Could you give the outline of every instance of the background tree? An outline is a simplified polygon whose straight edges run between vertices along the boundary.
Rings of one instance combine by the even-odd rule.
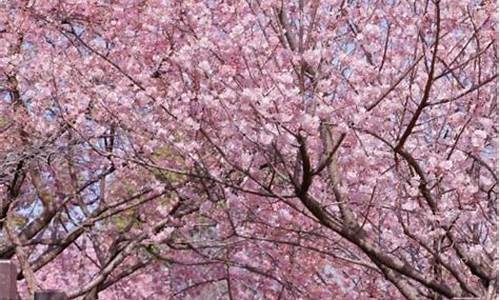
[[[64,288],[72,299],[350,299],[385,298],[388,294],[407,299],[470,297],[493,299],[498,295],[498,279],[497,70],[497,7],[493,1],[264,1],[80,1],[52,0],[48,1],[5,1],[0,4],[0,104],[1,210],[0,257],[17,259],[21,272],[17,275],[26,295],[41,287]]]

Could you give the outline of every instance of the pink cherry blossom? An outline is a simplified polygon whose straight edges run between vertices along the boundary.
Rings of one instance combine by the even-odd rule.
[[[38,289],[61,289],[73,299],[492,299],[498,298],[498,52],[498,9],[495,1],[444,0],[422,1],[275,1],[165,1],[161,0],[97,1],[46,0],[42,1],[2,1],[0,7],[0,257],[17,263],[20,298],[29,300]]]

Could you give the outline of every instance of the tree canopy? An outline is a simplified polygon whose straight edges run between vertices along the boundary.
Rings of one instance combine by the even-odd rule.
[[[464,297],[494,300],[498,295],[498,85],[497,3],[486,0],[256,0],[234,1],[196,0],[7,0],[0,3],[0,258],[15,260],[19,267],[18,280],[23,298],[41,288],[58,288],[77,299],[387,299],[448,299]]]

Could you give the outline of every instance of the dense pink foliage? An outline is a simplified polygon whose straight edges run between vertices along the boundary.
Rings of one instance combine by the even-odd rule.
[[[78,299],[371,299],[404,298],[411,299],[467,297],[494,299],[498,293],[498,186],[497,9],[495,1],[463,0],[373,0],[221,1],[171,0],[19,1],[0,1],[0,172],[1,213],[0,258],[13,258],[20,264],[19,282],[24,295],[40,288],[57,288]]]

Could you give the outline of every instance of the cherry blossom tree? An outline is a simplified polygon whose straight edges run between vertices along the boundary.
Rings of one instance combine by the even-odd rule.
[[[15,260],[19,267],[18,277],[22,298],[41,288],[61,288],[73,299],[370,299],[459,299],[495,299],[498,295],[498,188],[497,7],[495,1],[481,0],[308,0],[184,1],[146,0],[37,0],[7,1],[0,2],[0,258]]]

